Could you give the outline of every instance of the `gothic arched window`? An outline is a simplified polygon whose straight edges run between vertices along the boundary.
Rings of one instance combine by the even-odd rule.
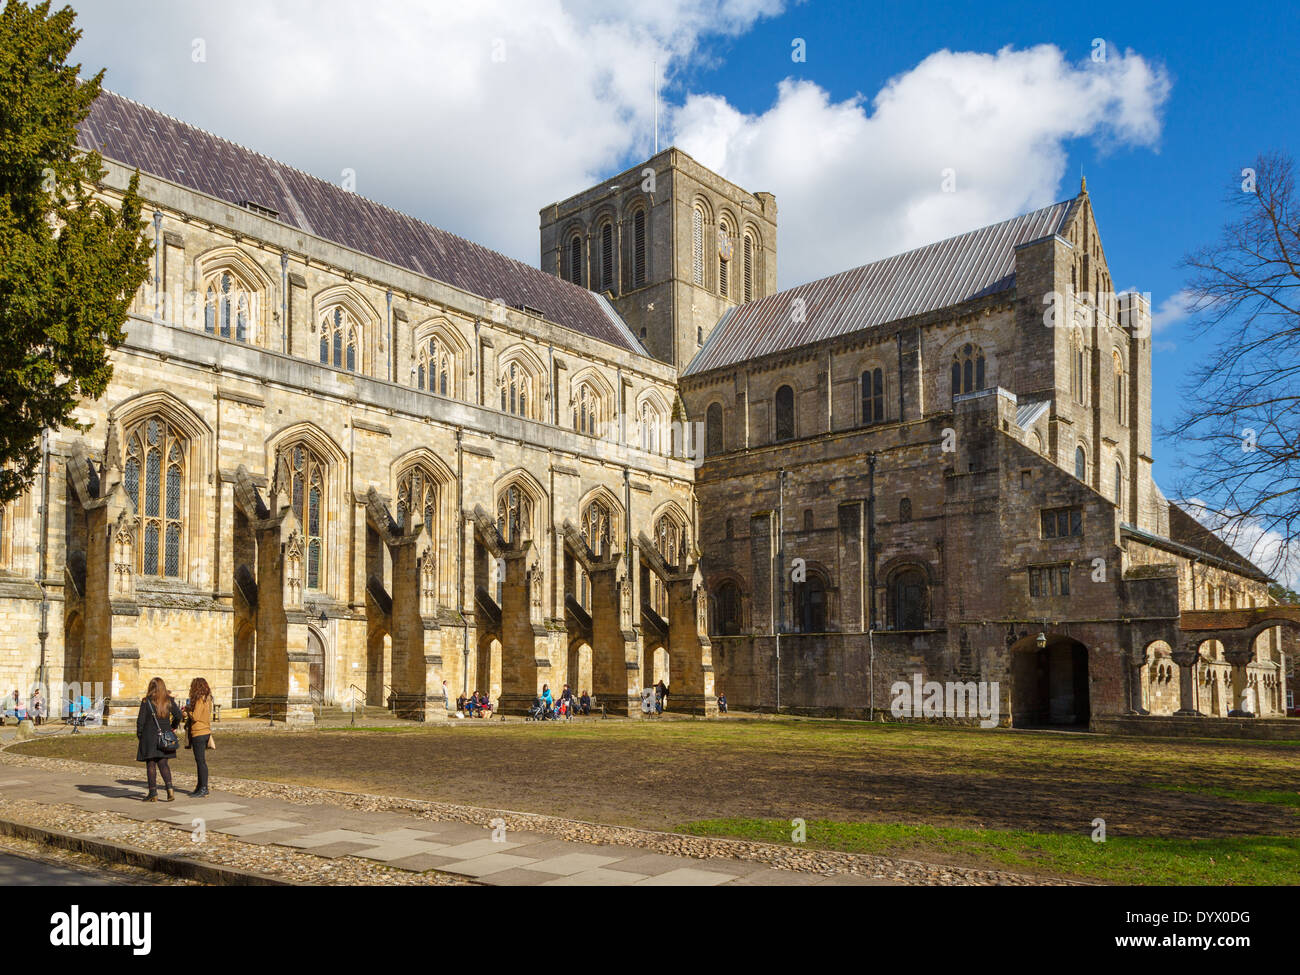
[[[497,506],[497,527],[502,539],[508,543],[513,543],[520,539],[530,538],[532,525],[532,501],[517,485],[512,484],[501,493]]]
[[[531,374],[517,362],[511,361],[503,370],[501,376],[501,409],[513,415],[525,417],[530,416],[529,407],[531,396]]]
[[[985,389],[985,356],[978,346],[967,343],[955,354],[951,367],[951,378],[952,396],[956,396]]]
[[[1123,489],[1124,483],[1123,472],[1121,464],[1117,461],[1115,465],[1114,474],[1114,500],[1116,505],[1122,509],[1123,505]]]
[[[360,329],[350,313],[340,306],[335,306],[326,312],[320,323],[320,363],[355,372],[359,369],[360,355]]]
[[[407,510],[420,514],[423,524],[423,530],[432,538],[437,538],[435,521],[437,512],[437,482],[421,467],[415,466],[403,473],[399,479],[397,505],[397,521],[402,524]]]
[[[1087,465],[1086,451],[1082,445],[1076,447],[1075,456],[1075,474],[1076,478],[1082,481],[1086,481]]]
[[[602,417],[602,401],[600,396],[588,382],[581,382],[575,392],[573,402],[573,428],[580,433],[595,436],[600,433]]]
[[[248,293],[227,270],[209,280],[205,298],[205,331],[226,338],[234,338],[242,343],[248,340],[250,317],[250,302]]]
[[[862,421],[863,425],[881,422],[885,419],[884,408],[884,395],[883,370],[879,368],[864,370],[860,377]]]
[[[1115,413],[1117,422],[1124,426],[1128,426],[1127,375],[1122,356],[1118,350],[1114,350],[1113,355],[1114,392]]]
[[[663,414],[649,399],[640,404],[639,421],[641,448],[646,451],[658,454],[662,449],[663,438],[662,431],[664,420]]]
[[[597,498],[587,505],[581,517],[581,533],[588,546],[598,557],[606,558],[610,555],[613,527],[613,515],[607,503]]]
[[[742,629],[742,605],[740,589],[735,582],[729,580],[721,583],[717,590],[715,598],[715,618],[714,633],[725,636],[738,635]]]
[[[670,513],[665,513],[656,520],[654,528],[654,539],[656,549],[668,565],[677,566],[685,562],[687,556],[685,526]]]
[[[127,431],[124,470],[124,487],[139,520],[136,567],[140,575],[178,578],[182,576],[186,442],[161,416],[154,415],[141,421]]]
[[[455,387],[454,368],[454,360],[445,342],[435,334],[420,344],[417,356],[417,377],[418,387],[445,396],[451,395]]]
[[[323,586],[324,556],[327,467],[320,457],[307,445],[300,443],[284,449],[291,481],[290,490],[291,503],[302,528],[306,558],[305,589],[320,590]]]
[[[794,392],[791,386],[783,385],[777,391],[775,397],[775,440],[779,442],[794,439],[796,430]]]

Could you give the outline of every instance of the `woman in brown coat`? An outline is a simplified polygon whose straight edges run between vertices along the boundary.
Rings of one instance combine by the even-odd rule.
[[[157,774],[161,772],[167,795],[166,801],[173,801],[174,795],[169,759],[175,757],[176,742],[174,731],[182,719],[182,714],[168,690],[162,678],[156,677],[149,682],[147,693],[141,704],[137,717],[137,761],[146,762],[148,789],[146,801],[157,801]]]
[[[211,692],[208,684],[204,678],[198,676],[191,683],[186,714],[188,724],[189,746],[193,751],[197,768],[198,784],[191,796],[196,797],[208,797],[208,770],[206,755],[211,738],[211,725],[213,705]]]

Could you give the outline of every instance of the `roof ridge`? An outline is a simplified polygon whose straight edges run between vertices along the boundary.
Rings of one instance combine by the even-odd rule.
[[[263,152],[189,122],[108,88],[101,87],[101,92],[130,103],[145,111],[165,118],[187,129],[198,131],[217,141],[230,145],[265,160],[273,166],[280,167],[298,174],[305,178],[360,200],[473,247],[540,274],[547,274],[538,267],[517,259],[378,200],[373,199],[355,191],[345,189],[332,182]],[[547,275],[547,279],[553,279],[573,289],[589,294],[596,293],[555,275]],[[312,231],[312,236],[323,236],[318,232]],[[433,278],[427,271],[421,276]]]

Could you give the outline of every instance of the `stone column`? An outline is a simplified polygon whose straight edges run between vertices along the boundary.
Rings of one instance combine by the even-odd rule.
[[[716,715],[717,711],[711,655],[711,644],[707,635],[707,605],[702,576],[697,566],[692,572],[670,576],[667,584],[669,605],[669,630],[668,645],[670,678],[668,682],[670,709],[674,711],[699,712],[707,716]]]
[[[518,713],[527,710],[539,695],[543,684],[550,681],[549,641],[542,617],[544,574],[540,563],[536,558],[532,541],[526,539],[502,550],[505,572],[502,590],[502,687],[499,704],[501,711]]]
[[[640,718],[640,688],[641,676],[637,638],[632,626],[632,587],[626,572],[626,560],[617,554],[596,563],[589,574],[592,588],[592,694],[609,712]]]
[[[1253,648],[1225,647],[1225,657],[1231,665],[1231,677],[1232,699],[1228,713],[1234,717],[1256,717],[1259,706],[1257,701],[1252,709],[1246,697],[1248,686],[1247,667],[1253,660],[1254,655]]]
[[[281,457],[282,472],[277,472],[273,512],[256,523],[258,601],[256,619],[257,636],[253,700],[249,714],[297,725],[314,724],[314,713],[310,693],[310,663],[307,618],[302,599],[303,593],[305,556],[303,538],[297,518],[289,502],[287,462]]]
[[[1181,649],[1174,650],[1171,656],[1180,669],[1180,707],[1174,714],[1181,716],[1200,716],[1201,712],[1197,708],[1196,695],[1195,668],[1201,657],[1195,644],[1187,644]]]
[[[1146,664],[1145,655],[1141,657],[1130,655],[1125,658],[1129,669],[1130,706],[1127,713],[1133,715],[1149,715],[1149,710],[1143,707],[1143,693],[1142,668]]]

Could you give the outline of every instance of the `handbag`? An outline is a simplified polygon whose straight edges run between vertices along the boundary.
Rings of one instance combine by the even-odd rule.
[[[179,740],[174,730],[169,727],[165,729],[162,727],[155,712],[153,716],[158,732],[158,746],[161,751],[166,752],[175,752],[179,746]]]
[[[215,737],[210,732],[209,736],[209,740],[207,746],[207,750],[215,750],[216,748]]]

